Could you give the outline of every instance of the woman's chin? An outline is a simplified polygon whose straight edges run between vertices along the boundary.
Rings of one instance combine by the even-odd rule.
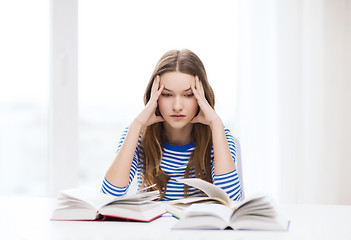
[[[192,126],[192,123],[190,122],[177,122],[171,121],[167,121],[163,123],[165,124],[169,127],[173,129],[177,129],[178,130],[186,128]]]

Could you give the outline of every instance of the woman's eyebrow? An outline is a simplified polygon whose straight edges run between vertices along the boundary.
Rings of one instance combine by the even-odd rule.
[[[163,89],[167,91],[174,92],[172,90],[165,88]],[[191,90],[191,87],[187,89],[182,92],[186,92],[190,90]]]

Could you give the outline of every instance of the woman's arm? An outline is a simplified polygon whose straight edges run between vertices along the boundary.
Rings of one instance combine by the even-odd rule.
[[[119,187],[110,183],[106,178],[106,175],[105,177],[102,184],[101,189],[102,192],[109,195],[116,196],[122,196],[126,194],[129,188],[130,183],[133,181],[135,174],[137,174],[142,168],[142,159],[139,158],[139,149],[141,141],[141,136],[139,136],[138,142],[134,154],[130,169],[129,182],[127,183],[129,184],[124,187]],[[129,129],[129,127],[124,130],[118,143],[117,151],[117,155],[118,154],[126,139]]]
[[[224,174],[235,170],[236,168],[228,143],[227,139],[221,119],[218,116],[218,119],[211,123],[210,127],[212,132],[213,147],[214,155],[215,171],[213,172],[217,175]]]
[[[142,112],[137,116],[130,126],[124,142],[118,152],[116,157],[106,173],[105,178],[109,183],[117,187],[124,187],[129,184],[129,180],[130,172],[134,154],[137,146],[139,137],[143,129],[148,126],[158,122],[164,121],[163,117],[159,116],[156,116],[155,111],[158,105],[157,101],[164,87],[162,84],[160,87],[160,79],[158,75],[154,80],[151,91],[151,96],[149,101]]]
[[[192,90],[200,108],[200,113],[191,121],[194,123],[198,122],[199,123],[205,124],[210,126],[212,133],[212,137],[214,153],[215,170],[215,174],[222,174],[227,173],[236,169],[234,161],[231,154],[222,122],[220,118],[215,111],[209,104],[206,99],[203,87],[200,81],[196,75],[195,80],[195,84],[191,85]]]
[[[130,126],[124,141],[115,158],[113,162],[107,171],[105,177],[106,180],[111,184],[118,187],[126,187],[129,183],[129,179],[131,167],[134,155],[137,147],[138,141],[142,128],[137,122],[133,121],[133,122]]]
[[[202,85],[197,76],[195,82],[192,86],[192,90],[197,100],[200,107],[200,112],[192,121],[193,123],[197,122],[205,124],[210,126],[212,134],[213,148],[213,155],[214,155],[211,169],[212,171],[213,183],[225,190],[232,200],[240,200],[242,195],[240,183],[235,164],[235,145],[229,130],[225,130],[222,121],[215,111],[209,104],[206,99]]]
[[[237,169],[236,169],[232,171],[220,174],[215,174],[215,169],[216,167],[214,161],[214,155],[211,161],[211,171],[212,175],[213,183],[214,184],[221,187],[222,189],[226,191],[230,198],[236,201],[241,200],[242,196],[242,192],[241,185],[238,174]],[[234,138],[231,134],[229,130],[230,129],[224,129],[225,134],[230,151],[232,159],[233,159],[234,163],[236,163],[236,147]]]

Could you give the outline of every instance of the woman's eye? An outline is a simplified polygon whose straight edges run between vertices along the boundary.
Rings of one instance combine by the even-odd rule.
[[[187,97],[191,97],[195,95],[192,93],[190,94],[186,94],[185,96]]]
[[[165,93],[160,94],[165,97],[169,97],[173,95],[166,93]]]

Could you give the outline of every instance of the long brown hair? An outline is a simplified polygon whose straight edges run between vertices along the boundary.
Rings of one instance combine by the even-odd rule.
[[[144,104],[146,105],[150,98],[151,94],[151,88],[154,80],[157,75],[161,75],[167,72],[179,72],[189,74],[194,76],[197,75],[202,83],[207,101],[214,109],[215,100],[214,93],[208,82],[206,72],[203,63],[196,54],[189,50],[184,49],[182,50],[172,50],[164,54],[158,62],[147,86],[144,96]],[[162,151],[165,140],[163,132],[163,123],[156,123],[145,128],[143,132],[141,141],[142,151],[144,161],[143,166],[143,180],[142,185],[150,185],[156,183],[155,189],[160,190],[160,199],[164,198],[167,188],[167,183],[170,178],[161,168]],[[201,178],[212,183],[210,157],[211,159],[212,139],[212,135],[209,126],[198,123],[193,124],[192,137],[195,145],[195,149],[191,156],[185,172],[185,178],[193,174],[197,177]],[[185,195],[188,195],[188,187],[184,187]],[[160,115],[158,108],[155,114]]]

